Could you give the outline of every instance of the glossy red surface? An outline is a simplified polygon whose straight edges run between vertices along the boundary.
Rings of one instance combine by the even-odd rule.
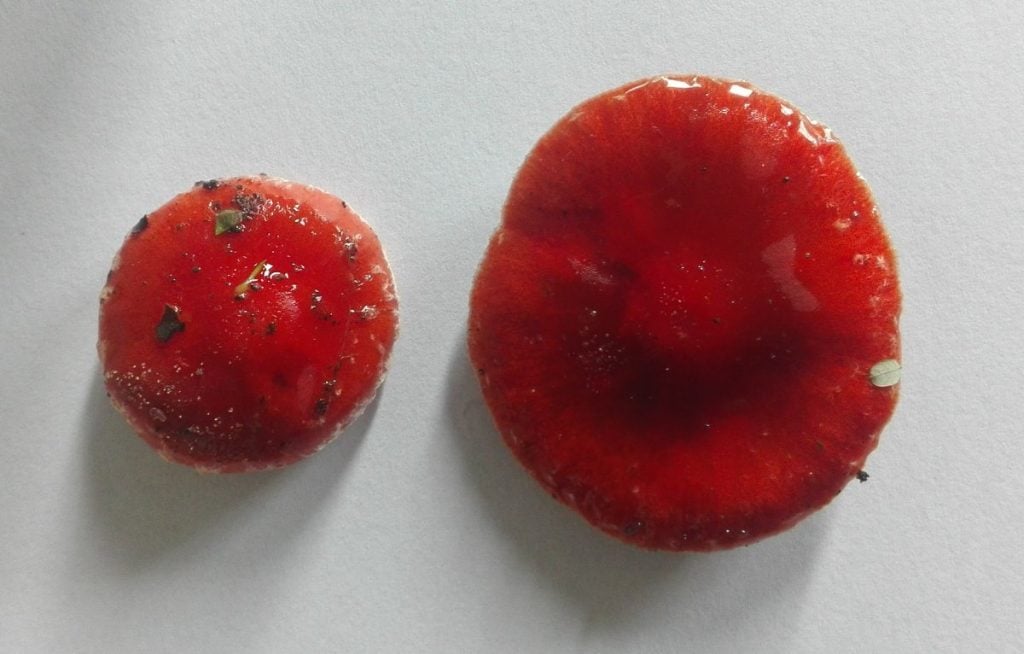
[[[125,239],[101,297],[99,350],[111,399],[146,441],[168,459],[205,470],[232,472],[283,466],[315,451],[358,414],[379,385],[397,330],[397,306],[390,272],[376,235],[344,202],[318,189],[263,177],[230,179],[198,185],[147,216]],[[221,215],[242,221],[232,230],[216,234],[217,214],[224,211],[238,212]]]
[[[739,545],[778,532],[830,501],[863,466],[897,401],[896,387],[878,388],[869,381],[869,369],[879,361],[899,358],[898,321],[900,298],[894,258],[869,191],[830,132],[784,102],[744,83],[683,75],[642,80],[590,99],[565,116],[532,150],[512,186],[501,223],[481,265],[471,299],[469,348],[485,397],[504,440],[533,476],[553,495],[609,534],[643,547],[677,550],[707,550]]]

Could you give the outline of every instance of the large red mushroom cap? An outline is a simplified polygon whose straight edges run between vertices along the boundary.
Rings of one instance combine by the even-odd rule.
[[[110,397],[140,435],[165,458],[206,471],[241,472],[284,466],[318,450],[361,412],[381,383],[397,329],[397,305],[391,273],[376,235],[345,202],[319,189],[263,176],[204,181],[141,219],[125,239],[102,291],[98,348]]]
[[[507,446],[546,490],[608,534],[642,547],[673,550],[710,550],[746,544],[786,529],[831,500],[861,470],[897,400],[900,295],[895,260],[871,194],[831,131],[780,99],[741,82],[697,76],[661,76],[635,82],[594,97],[572,110],[533,148],[512,185],[502,219],[480,267],[471,298],[469,349],[488,405]]]

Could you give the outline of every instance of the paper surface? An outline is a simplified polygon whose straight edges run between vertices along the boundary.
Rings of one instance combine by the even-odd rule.
[[[0,652],[624,652],[1020,651],[1024,646],[1018,608],[1024,604],[1024,560],[1016,534],[1024,520],[1022,279],[1024,246],[1023,11],[1019,2],[789,3],[465,3],[37,3],[0,0],[0,343],[2,442],[0,481]],[[832,505],[786,534],[738,551],[698,556],[646,553],[612,542],[550,499],[518,468],[492,428],[463,352],[467,291],[513,175],[536,139],[575,103],[632,79],[666,72],[696,72],[743,78],[784,97],[834,130],[873,189],[900,261],[904,295],[902,401],[868,466],[870,481],[849,486]],[[347,434],[314,458],[279,473],[224,478],[204,476],[160,461],[128,428],[105,399],[94,351],[98,294],[121,237],[140,217],[199,179],[262,172],[321,186],[345,199],[376,229],[389,253],[402,303],[401,334],[380,399]]]

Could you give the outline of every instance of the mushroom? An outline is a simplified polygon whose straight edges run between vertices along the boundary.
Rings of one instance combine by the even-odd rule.
[[[110,399],[142,438],[166,459],[209,472],[244,472],[285,466],[318,450],[361,412],[380,385],[397,331],[398,309],[392,277],[380,243],[371,228],[341,200],[321,190],[264,176],[203,181],[139,221],[125,239],[101,295],[98,348]]]
[[[546,491],[612,536],[646,549],[705,551],[744,545],[786,529],[828,502],[861,471],[897,401],[900,296],[894,256],[869,190],[831,131],[778,98],[743,82],[700,76],[660,76],[634,82],[585,101],[558,122],[533,148],[512,184],[500,224],[479,267],[471,297],[468,348],[487,403],[506,445]]]

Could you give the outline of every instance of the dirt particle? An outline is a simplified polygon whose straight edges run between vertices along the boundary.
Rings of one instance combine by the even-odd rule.
[[[130,232],[132,236],[136,236],[148,228],[149,222],[148,215],[143,215],[139,221],[133,226]]]

